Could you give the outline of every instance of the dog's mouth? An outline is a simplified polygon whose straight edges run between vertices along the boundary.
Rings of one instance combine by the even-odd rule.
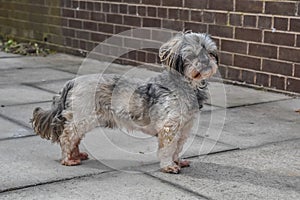
[[[197,80],[201,79],[202,76],[201,73],[196,70],[193,70],[192,74],[192,78],[195,80]]]

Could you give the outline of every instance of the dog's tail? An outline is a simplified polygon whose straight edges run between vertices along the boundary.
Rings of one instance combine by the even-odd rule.
[[[74,81],[72,80],[68,82],[67,82],[64,87],[59,94],[59,95],[53,97],[52,109],[48,110],[43,110],[42,108],[38,107],[34,109],[33,113],[33,117],[31,120],[32,126],[36,134],[40,136],[42,138],[44,138],[53,142],[59,142],[59,137],[62,133],[64,128],[64,125],[66,120],[62,115],[63,110],[65,110],[67,105],[67,98],[70,91],[74,86]]]

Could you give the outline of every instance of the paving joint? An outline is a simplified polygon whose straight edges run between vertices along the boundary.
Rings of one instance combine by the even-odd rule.
[[[67,178],[56,180],[48,181],[35,184],[31,184],[17,187],[7,188],[9,189],[0,190],[0,194],[12,192],[24,189],[31,188],[38,186],[40,186],[52,184],[56,183],[65,182],[67,181],[79,179],[88,177],[92,177],[94,176],[99,175],[116,171],[117,170],[108,170],[110,171],[106,171],[97,173],[92,173],[79,176],[75,176],[73,177]]]
[[[200,193],[199,193],[187,188],[175,183],[170,182],[155,176],[149,173],[145,172],[142,173],[145,175],[145,176],[153,178],[153,179],[158,180],[163,183],[166,184],[167,184],[176,188],[184,192],[188,193],[193,196],[198,197],[200,197],[207,200],[212,200],[211,198],[204,195]]]

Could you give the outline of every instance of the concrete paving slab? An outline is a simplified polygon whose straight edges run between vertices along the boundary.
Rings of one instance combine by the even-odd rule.
[[[28,137],[24,138],[0,141],[0,180],[0,192],[5,190],[32,185],[44,183],[86,175],[104,172],[110,170],[97,161],[92,159],[85,161],[83,165],[71,167],[62,166],[59,161],[60,157],[60,147],[38,137]]]
[[[241,87],[233,85],[226,85],[222,83],[216,82],[210,82],[208,86],[208,92],[210,96],[208,103],[217,106],[225,108],[236,107],[245,105],[249,105],[266,102],[282,100],[287,99],[291,99],[292,97],[282,94],[269,92],[245,87]]]
[[[39,186],[33,188],[29,188],[17,191],[7,192],[9,193],[0,194],[0,198],[8,200],[10,199],[15,200],[22,199],[42,199],[46,197],[46,199],[72,199],[76,200],[87,199],[99,199],[103,200],[120,199],[124,200],[139,199],[151,199],[155,200],[174,199],[182,200],[203,199],[201,197],[194,195],[170,185],[162,183],[161,181],[150,178],[142,174],[130,174],[113,172],[91,177],[86,177],[66,182],[62,182]]]
[[[83,60],[83,58],[65,54],[51,54],[45,57],[39,56],[22,56],[15,54],[8,54],[1,52],[0,57],[0,69],[6,69],[27,68],[35,68],[48,67],[52,67],[54,66],[58,68],[62,66],[79,66]]]
[[[52,99],[53,94],[48,92],[33,88],[28,86],[20,85],[0,85],[0,95],[1,93],[0,100],[0,105],[4,106],[11,105],[35,102],[47,101]]]
[[[46,89],[44,90],[50,91],[56,94],[60,91],[68,80],[57,80],[53,81],[50,81],[42,83],[32,84],[38,87],[39,88]]]
[[[57,70],[46,68],[38,68],[40,69],[28,68],[29,69],[24,68],[24,69],[9,70],[5,70],[1,71],[0,78],[0,84],[10,84],[23,83],[40,82],[52,80],[66,79],[70,79],[74,78],[74,74],[73,74],[66,72],[62,72]]]
[[[23,105],[11,106],[1,107],[0,110],[0,114],[5,116],[16,121],[24,126],[31,128],[30,120],[32,117],[32,115],[34,108],[38,107],[42,107],[44,109],[50,109],[51,107],[51,102],[47,102],[45,103],[36,103]],[[15,131],[17,130],[16,128]]]
[[[124,131],[118,130],[105,129],[97,128],[87,134],[82,143],[82,144],[92,156],[106,165],[114,169],[134,171],[140,170],[145,165],[158,162],[157,153],[158,144],[156,137],[153,137],[140,132],[135,132],[129,133]],[[236,148],[232,146],[220,143],[210,139],[205,139],[201,137],[198,137],[192,134],[188,139],[183,149],[183,157],[188,157],[202,155],[214,152],[223,151]]]
[[[155,172],[150,173],[150,175],[158,178],[190,189],[211,199],[222,199],[226,200],[241,199],[290,199],[300,199],[300,156],[299,154],[300,148],[299,144],[300,140],[285,142],[247,150],[230,152],[201,157],[197,159],[192,159],[192,163],[191,167],[183,169],[181,174],[177,176]]]
[[[212,139],[243,148],[251,147],[273,142],[283,141],[295,138],[300,138],[300,115],[294,111],[300,108],[300,99],[296,98],[296,99],[280,101],[276,102],[231,109],[227,109],[225,119],[224,116],[223,110],[216,110],[210,113],[201,113],[200,128],[198,134]],[[220,134],[219,129],[224,131]],[[225,123],[223,129],[222,128],[224,121]],[[212,118],[212,122],[210,123],[211,118]]]
[[[30,131],[27,129],[19,125],[8,120],[4,119],[0,117],[0,140],[2,139],[18,137],[27,136],[32,134],[32,131]]]

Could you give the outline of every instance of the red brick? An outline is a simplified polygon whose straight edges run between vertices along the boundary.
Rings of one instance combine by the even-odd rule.
[[[94,2],[94,6],[93,4],[94,9],[92,10],[97,11],[101,11],[101,3],[99,2]],[[90,46],[88,45],[92,46],[94,44],[91,43],[90,45],[88,42],[87,46]]]
[[[269,72],[277,74],[285,75],[290,76],[292,75],[292,69],[293,67],[291,63],[282,62],[277,60],[276,61],[274,60],[263,59],[262,67],[262,71]]]
[[[267,14],[282,15],[286,16],[287,15],[291,16],[295,15],[296,9],[296,5],[295,3],[285,2],[272,2],[266,1],[265,4],[265,13]]]
[[[299,47],[300,47],[300,34],[298,34],[297,37],[296,42],[296,46]]]
[[[279,59],[295,62],[296,62],[300,63],[300,55],[299,57],[300,53],[300,49],[298,48],[299,49],[293,48],[288,48],[280,47],[279,50]]]
[[[105,14],[103,13],[96,12],[92,12],[91,15],[91,19],[95,21],[102,22],[104,22],[106,18],[105,19]]]
[[[226,25],[227,23],[227,13],[215,13],[215,23],[219,25]]]
[[[183,0],[175,0],[177,1],[171,0],[173,1],[169,0],[160,0],[162,1],[162,5],[165,6],[178,7],[182,7],[183,5]]]
[[[228,66],[227,70],[227,74],[226,78],[230,79],[231,80],[235,80],[239,81],[240,80],[240,76],[241,72],[240,70],[233,68],[229,68]]]
[[[271,83],[270,87],[281,90],[284,90],[285,86],[285,79],[284,77],[272,76],[271,77]]]
[[[98,33],[91,33],[91,40],[98,42],[100,42],[104,41],[107,37],[107,35]]]
[[[68,9],[63,8],[62,11],[62,16],[67,17],[73,18],[75,15],[75,14],[74,10]],[[3,12],[2,10],[1,12]]]
[[[98,29],[97,23],[88,21],[84,21],[83,24],[83,28],[88,30],[97,31]]]
[[[286,18],[274,17],[274,28],[280,30],[285,30],[285,32],[288,28],[288,18]]]
[[[73,37],[75,37],[75,33],[74,29],[62,28],[62,32],[64,36]]]
[[[102,6],[102,11],[105,12],[110,12],[110,5],[107,3],[102,3],[102,4],[101,8]]]
[[[246,0],[237,0],[236,3],[236,11],[240,12],[257,13],[262,13],[263,9],[263,3],[262,1]]]
[[[254,44],[250,43],[249,46],[249,55],[257,56],[262,57],[273,58],[277,58],[277,48],[276,46],[264,45],[258,44]]]
[[[212,12],[208,12],[204,11],[203,14],[203,22],[208,23],[214,23],[215,17],[214,13]]]
[[[209,33],[214,36],[218,36],[223,37],[232,38],[233,36],[233,28],[228,26],[214,25],[209,25]]]
[[[219,65],[218,70],[218,71],[220,74],[221,78],[225,78],[226,76],[227,71],[227,67],[222,65]]]
[[[107,17],[107,22],[111,23],[122,24],[122,16],[121,15],[113,14],[107,14],[106,19]]]
[[[254,41],[258,42],[262,40],[262,31],[260,30],[254,29],[240,28],[236,28],[235,33],[235,38],[238,39],[249,41]]]
[[[266,43],[282,45],[290,46],[294,46],[294,40],[295,36],[296,35],[287,33],[271,32],[267,31],[265,32],[264,41]]]
[[[229,53],[221,52],[220,51],[219,57],[219,61],[221,64],[228,65],[232,66],[233,64],[233,55]]]
[[[151,39],[155,41],[160,41],[165,42],[169,40],[172,37],[172,33],[167,31],[161,30],[152,30],[152,35]]]
[[[206,24],[198,23],[185,22],[184,25],[184,30],[192,30],[193,32],[197,32],[206,33],[207,31],[207,26]]]
[[[87,31],[82,31],[76,30],[75,33],[75,37],[79,39],[91,40],[90,39],[90,33]]]
[[[240,67],[243,68],[258,70],[260,70],[260,66],[261,62],[259,58],[255,58],[251,57],[238,55],[234,55],[234,66]]]
[[[147,18],[143,18],[143,25],[141,26],[146,27],[161,27],[161,20],[159,19]]]
[[[141,2],[142,4],[153,5],[161,5],[161,0],[142,0]]]
[[[163,20],[162,25],[163,28],[165,28],[178,31],[182,31],[183,29],[183,23],[182,21],[172,20]]]
[[[168,18],[171,19],[178,19],[179,17],[179,10],[177,9],[168,9]]]
[[[256,16],[250,15],[244,15],[243,24],[244,27],[256,27]]]
[[[158,9],[157,13],[158,17],[163,18],[167,18],[167,9],[165,8],[158,8]]]
[[[135,6],[130,6],[132,5],[128,6],[128,14],[135,15],[137,15],[135,14],[139,11],[138,10],[137,6],[133,5]]]
[[[114,34],[118,34],[122,32],[131,30],[133,28],[126,26],[118,25],[114,25]]]
[[[244,69],[241,73],[243,74],[241,74],[242,78],[241,79],[247,83],[252,84],[254,84],[254,78],[256,73],[249,71],[244,71]]]
[[[140,0],[123,0],[124,3],[132,3],[136,4],[140,3]]]
[[[104,23],[99,23],[98,26],[98,31],[101,32],[109,33],[113,34],[114,30],[114,29],[113,25]]]
[[[141,25],[141,18],[139,17],[128,16],[124,16],[124,24],[127,25],[136,26],[140,27]]]
[[[120,13],[123,14],[127,14],[128,8],[128,6],[124,4],[121,4],[119,10],[120,8]]]
[[[184,10],[179,10],[179,15],[180,17],[179,18],[180,20],[189,21],[190,15],[190,11],[186,9]]]
[[[142,6],[138,6],[137,9],[138,15],[141,16],[146,16],[146,7]]]
[[[205,9],[207,8],[207,4],[208,0],[185,0],[184,3],[184,7],[196,9]]]
[[[258,19],[258,28],[263,28],[270,29],[272,25],[272,18],[270,17],[263,16],[259,16]]]
[[[141,62],[146,62],[146,52],[142,51],[138,51],[137,54],[137,60]]]
[[[119,13],[119,5],[117,4],[111,4],[110,7],[110,12],[113,13]]]
[[[230,14],[229,19],[230,24],[236,26],[241,26],[242,23],[241,16],[240,14]]]
[[[90,13],[89,11],[76,11],[75,16],[76,14],[76,18],[83,19],[90,19],[91,18]]]
[[[74,28],[80,28],[78,29],[82,28],[82,21],[80,20],[76,20],[70,19],[68,23],[69,25],[69,27]]]
[[[240,42],[232,40],[226,40],[222,39],[221,42],[221,49],[222,51],[233,52],[242,54],[246,54],[247,50],[247,43],[243,42]]]
[[[191,11],[191,20],[194,21],[198,22],[202,22],[202,20],[203,12],[201,11]]]
[[[256,76],[256,84],[261,86],[268,87],[269,87],[269,80],[270,76],[266,74],[257,73]]]
[[[216,10],[221,10],[232,11],[233,9],[233,0],[209,0],[208,5],[209,9]]]
[[[290,91],[300,93],[300,80],[296,79],[288,78],[287,81],[287,90]]]
[[[156,17],[157,15],[157,8],[155,7],[147,7],[147,15],[151,17]]]
[[[292,19],[294,18],[290,19],[290,29],[291,31],[300,32],[300,18],[298,18]]]
[[[151,31],[148,29],[136,29],[132,30],[132,36],[136,38],[149,39],[151,38]]]

